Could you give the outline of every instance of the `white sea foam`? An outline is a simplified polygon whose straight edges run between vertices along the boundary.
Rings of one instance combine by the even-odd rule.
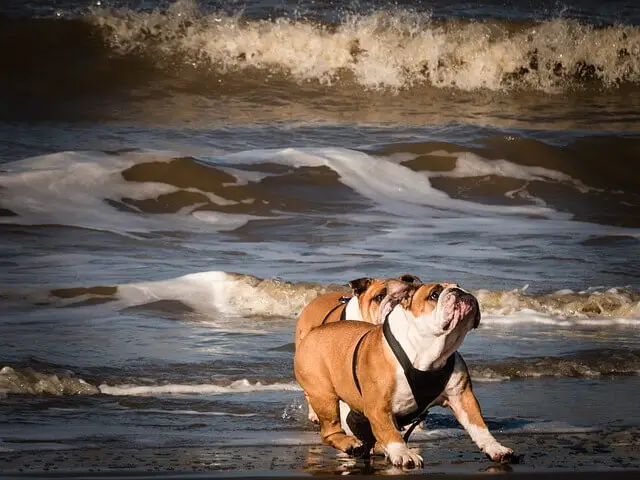
[[[181,230],[203,232],[233,230],[258,217],[239,213],[233,214],[209,210],[197,210],[202,205],[198,202],[182,207],[177,213],[149,213],[139,210],[131,200],[121,209],[110,203],[122,204],[123,199],[154,200],[160,196],[180,192],[197,193],[213,205],[226,206],[230,201],[218,195],[188,186],[181,187],[156,181],[126,181],[122,174],[129,168],[147,163],[168,162],[178,157],[177,153],[139,151],[115,155],[98,152],[65,152],[26,159],[5,165],[6,172],[0,173],[0,185],[3,189],[1,206],[12,211],[18,216],[0,216],[0,222],[32,225],[51,224],[74,226],[131,234],[142,232]],[[427,222],[432,233],[442,226],[450,232],[458,228],[468,230],[469,226],[497,233],[500,228],[510,233],[547,232],[566,231],[571,215],[559,212],[547,206],[539,199],[531,197],[529,205],[488,205],[453,198],[432,186],[430,178],[438,176],[461,177],[479,175],[497,175],[528,180],[540,180],[569,183],[582,190],[589,188],[565,174],[545,168],[519,166],[505,160],[491,161],[469,153],[457,154],[455,170],[447,172],[416,172],[389,157],[372,156],[362,152],[341,148],[290,148],[271,150],[252,150],[212,158],[216,168],[225,171],[229,168],[239,184],[256,181],[254,172],[245,173],[232,164],[239,162],[255,163],[273,162],[293,167],[327,167],[337,173],[341,182],[374,203],[378,209],[414,223],[400,222],[392,235],[412,227],[416,221]],[[620,234],[619,228],[570,222],[573,234]],[[530,216],[545,218],[547,222],[530,222]],[[524,199],[522,192],[509,192],[506,196],[518,194]],[[422,234],[424,225],[417,225],[418,233]],[[247,197],[240,202],[249,203],[254,199]]]
[[[117,297],[127,305],[138,305],[167,299],[179,301],[202,313],[220,313],[226,316],[232,315],[253,316],[282,316],[286,317],[297,315],[308,302],[326,289],[321,286],[298,285],[275,279],[262,280],[252,276],[215,271],[195,273],[164,281],[131,283],[118,286]]]
[[[421,172],[416,172],[385,157],[374,157],[365,153],[341,148],[290,148],[279,150],[253,150],[230,155],[225,157],[227,161],[258,162],[270,161],[295,167],[309,166],[313,167],[324,166],[330,168],[340,176],[340,181],[362,195],[374,201],[381,209],[400,215],[417,217],[468,214],[484,216],[507,215],[536,215],[546,217],[565,219],[570,217],[550,208],[536,205],[524,206],[504,206],[484,205],[462,200],[454,199],[431,185],[429,178],[432,174]]]
[[[245,379],[242,379],[225,386],[210,384],[177,384],[155,385],[113,385],[101,384],[98,388],[102,394],[117,396],[135,396],[158,395],[183,394],[210,395],[215,395],[241,393],[283,391],[299,391],[301,390],[297,383],[286,383],[264,384],[260,382],[252,383]]]
[[[295,318],[306,305],[318,295],[339,287],[332,285],[287,282],[277,278],[261,279],[255,276],[221,271],[204,271],[165,280],[122,284],[116,287],[59,289],[53,292],[57,302],[67,305],[87,300],[93,296],[110,298],[125,307],[145,305],[167,300],[177,301],[192,309],[193,318],[223,330],[254,334],[268,332],[239,321],[235,317],[272,317]],[[541,324],[564,326],[611,326],[632,327],[640,325],[640,296],[631,288],[590,289],[583,292],[562,291],[549,294],[525,294],[526,288],[507,291],[474,290],[480,303],[483,315],[482,326]]]
[[[5,366],[0,369],[0,393],[5,395],[9,394],[36,395],[93,395],[99,393],[97,388],[80,378],[77,378],[70,373],[62,374],[58,375],[38,372],[31,369],[21,369],[17,370],[9,366]]]
[[[583,193],[598,190],[590,187],[566,174],[556,170],[535,166],[520,165],[503,159],[490,160],[471,152],[433,152],[432,155],[456,158],[456,164],[454,169],[449,171],[438,171],[429,173],[429,177],[444,177],[459,178],[485,176],[495,176],[530,181],[537,180],[544,181],[563,182],[572,185]]]
[[[151,409],[143,409],[136,408],[132,409],[126,409],[128,412],[137,414],[144,413],[158,413],[164,415],[174,415],[197,416],[217,416],[245,418],[259,416],[255,413],[238,413],[215,411],[206,411],[184,410]]]
[[[100,152],[76,152],[53,153],[2,165],[5,171],[0,174],[0,185],[3,189],[2,206],[14,212],[19,216],[0,216],[0,222],[29,225],[50,224],[73,226],[129,234],[143,232],[182,229],[208,232],[230,230],[240,227],[253,217],[246,215],[231,215],[218,212],[193,212],[199,205],[195,205],[175,214],[150,214],[122,211],[108,204],[107,200],[119,202],[124,198],[139,200],[152,198],[176,192],[179,188],[165,183],[153,182],[127,182],[121,174],[128,168],[145,162],[167,162],[176,157],[164,152],[133,152],[116,155]],[[204,192],[191,187],[184,190],[205,195],[214,204],[225,205],[227,201],[209,192]]]
[[[640,318],[579,318],[555,317],[542,314],[538,312],[526,309],[520,311],[507,316],[483,315],[481,323],[484,326],[502,326],[509,325],[513,326],[532,325],[544,325],[564,327],[577,326],[584,326],[588,327],[599,326],[604,327],[609,326],[640,327]]]

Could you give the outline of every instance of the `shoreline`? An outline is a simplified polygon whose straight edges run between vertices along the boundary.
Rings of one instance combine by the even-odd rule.
[[[196,475],[225,476],[300,476],[421,474],[454,476],[506,472],[518,474],[543,474],[553,476],[569,473],[608,475],[614,472],[635,474],[627,478],[640,478],[640,427],[627,428],[613,428],[603,431],[572,433],[497,433],[498,437],[521,457],[518,464],[504,465],[490,462],[467,437],[446,438],[433,441],[410,442],[410,447],[419,449],[425,461],[425,468],[404,471],[390,466],[384,457],[375,456],[367,460],[350,458],[329,447],[318,445],[266,445],[213,447],[209,446],[184,446],[151,448],[147,446],[115,446],[103,445],[90,448],[46,450],[38,449],[0,452],[0,476],[6,479],[10,476],[36,478],[40,476],[75,477],[107,476],[111,478],[141,477],[152,475],[183,477]]]

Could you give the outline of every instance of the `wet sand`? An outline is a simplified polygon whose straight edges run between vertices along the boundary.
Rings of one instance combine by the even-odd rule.
[[[368,460],[354,459],[338,454],[333,449],[315,444],[289,446],[269,445],[214,447],[196,447],[130,448],[103,446],[88,449],[28,450],[28,445],[22,445],[20,451],[0,452],[0,474],[4,479],[15,476],[33,478],[44,476],[84,478],[102,476],[117,478],[155,476],[241,476],[344,475],[397,474],[401,473],[422,474],[446,474],[449,479],[453,476],[491,472],[544,473],[545,478],[571,472],[581,472],[580,479],[593,476],[585,474],[595,472],[597,477],[608,478],[615,471],[624,473],[623,478],[640,478],[640,428],[623,428],[604,431],[582,433],[539,433],[497,434],[503,443],[513,447],[521,456],[517,464],[503,465],[493,463],[486,459],[467,438],[459,437],[409,444],[420,451],[425,461],[424,469],[404,472],[389,466],[384,457],[373,457]]]

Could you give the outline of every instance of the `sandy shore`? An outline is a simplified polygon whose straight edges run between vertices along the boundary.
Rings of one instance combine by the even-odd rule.
[[[192,475],[196,473],[223,475],[281,475],[394,474],[403,472],[390,468],[383,457],[374,457],[369,460],[356,460],[337,454],[335,450],[315,444],[290,446],[256,446],[149,448],[124,448],[103,446],[90,449],[38,450],[20,450],[0,453],[0,474],[4,479],[9,476],[38,477],[44,474],[59,477],[67,475],[80,476],[140,477],[149,474]],[[628,428],[603,432],[546,434],[538,433],[516,434],[498,434],[501,440],[522,455],[519,463],[511,465],[494,464],[486,459],[467,438],[452,438],[420,443],[412,442],[411,446],[420,450],[425,462],[425,468],[410,473],[475,474],[485,472],[547,473],[560,472],[606,472],[619,471],[640,476],[640,428],[632,429]]]

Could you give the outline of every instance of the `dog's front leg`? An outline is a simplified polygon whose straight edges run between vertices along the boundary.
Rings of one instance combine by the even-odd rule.
[[[513,450],[502,445],[496,440],[490,432],[483,418],[479,404],[472,390],[470,378],[467,380],[460,391],[454,395],[448,395],[445,403],[449,406],[457,419],[480,449],[493,461],[500,462],[508,460],[513,453]]]
[[[373,433],[377,440],[379,445],[381,445],[390,461],[394,466],[408,468],[419,468],[423,466],[423,460],[421,456],[415,453],[408,448],[396,426],[390,409],[378,408],[367,409],[367,418],[369,419]]]

